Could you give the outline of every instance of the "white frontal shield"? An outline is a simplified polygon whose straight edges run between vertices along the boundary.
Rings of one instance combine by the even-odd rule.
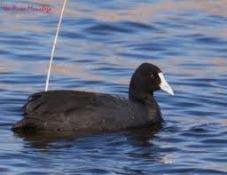
[[[166,92],[171,95],[174,95],[174,91],[173,90],[166,80],[163,73],[160,73],[158,74],[161,81],[160,85],[159,85],[161,90],[165,91]]]

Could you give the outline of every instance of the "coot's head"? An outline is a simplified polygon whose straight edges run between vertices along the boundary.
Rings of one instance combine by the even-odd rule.
[[[132,76],[129,87],[129,99],[132,100],[140,100],[138,101],[145,99],[152,94],[153,94],[153,92],[160,89],[172,95],[174,95],[174,93],[172,89],[166,80],[163,73],[162,72],[158,67],[152,64],[148,63],[143,63],[138,67]]]

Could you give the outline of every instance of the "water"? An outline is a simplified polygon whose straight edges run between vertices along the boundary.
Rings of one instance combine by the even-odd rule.
[[[69,1],[63,21],[60,37],[58,41],[50,84],[50,89],[66,89],[85,90],[115,94],[127,97],[128,85],[133,70],[143,62],[150,62],[160,66],[175,91],[176,95],[172,97],[160,92],[156,92],[156,97],[161,107],[165,123],[162,129],[154,133],[149,130],[129,131],[51,141],[45,138],[22,137],[13,133],[9,128],[22,117],[20,108],[26,101],[27,96],[38,91],[44,90],[47,68],[52,44],[61,7],[63,2],[59,0],[55,1],[43,0],[22,1],[10,0],[7,5],[26,6],[30,5],[37,7],[44,5],[51,8],[50,14],[43,11],[31,11],[1,10],[0,27],[0,98],[0,173],[6,175],[17,174],[21,175],[32,174],[112,174],[213,174],[227,174],[227,69],[227,1],[205,1],[201,0],[181,1],[174,0],[146,1],[135,0],[131,1]]]

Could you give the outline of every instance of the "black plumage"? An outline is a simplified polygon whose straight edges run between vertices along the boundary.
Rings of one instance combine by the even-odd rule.
[[[20,130],[32,129],[38,131],[62,132],[66,131],[81,132],[85,131],[89,133],[96,132],[103,132],[114,131],[131,128],[137,128],[159,123],[162,121],[160,109],[156,101],[153,96],[153,91],[160,89],[159,85],[162,83],[158,74],[162,71],[156,66],[149,63],[142,63],[136,70],[132,76],[129,87],[129,99],[100,93],[78,91],[58,90],[35,93],[29,98],[23,109],[24,113],[24,118],[13,126],[13,130],[17,131]]]

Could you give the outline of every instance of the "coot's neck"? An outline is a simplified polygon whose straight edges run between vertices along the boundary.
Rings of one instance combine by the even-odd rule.
[[[148,117],[150,116],[151,121],[155,123],[162,122],[163,120],[161,116],[161,114],[159,106],[155,99],[153,95],[153,92],[148,94],[144,93],[142,93],[139,91],[135,91],[135,89],[131,88],[129,90],[129,100],[135,103],[137,103],[141,104],[146,107],[148,113]]]
[[[138,102],[144,104],[148,104],[153,103],[154,100],[153,93],[145,93],[140,90],[142,89],[137,90],[132,87],[130,87],[129,90],[129,100],[134,102]]]

